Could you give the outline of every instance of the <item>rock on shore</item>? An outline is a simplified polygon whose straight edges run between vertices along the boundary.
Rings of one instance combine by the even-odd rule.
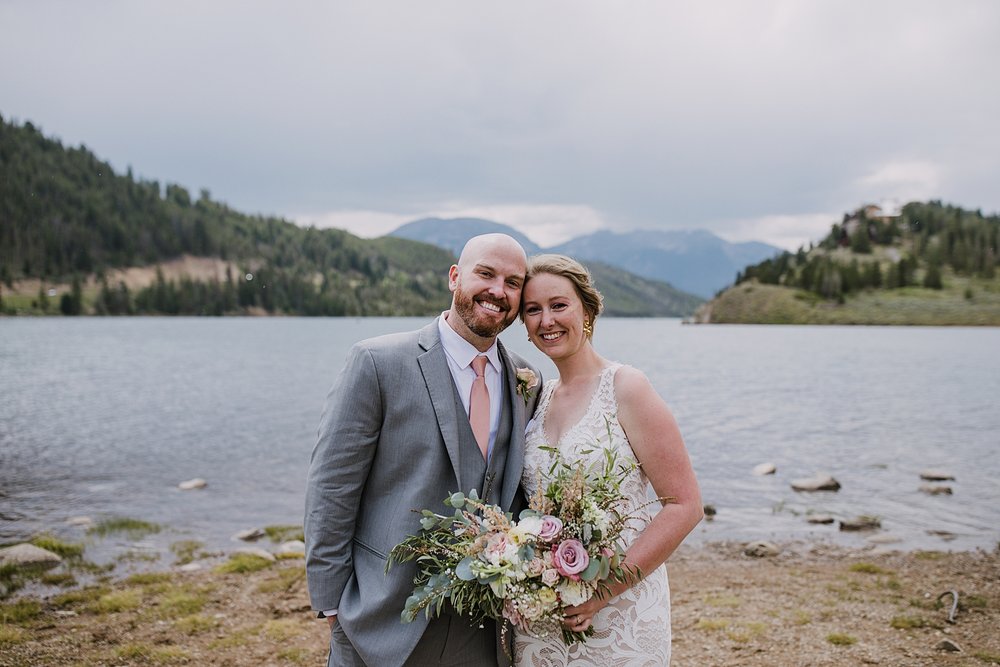
[[[818,491],[836,491],[840,489],[841,485],[836,479],[829,475],[823,474],[818,474],[813,477],[794,480],[791,483],[792,490],[809,492]]]
[[[29,543],[23,543],[0,549],[0,565],[11,565],[23,567],[52,567],[62,562],[62,558],[57,554]]]

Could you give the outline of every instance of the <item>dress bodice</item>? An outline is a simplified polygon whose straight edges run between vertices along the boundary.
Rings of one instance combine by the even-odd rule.
[[[619,462],[627,465],[638,463],[624,430],[618,420],[618,406],[614,386],[615,374],[622,364],[611,364],[602,370],[597,386],[582,417],[560,437],[557,443],[549,442],[546,422],[553,395],[559,384],[557,379],[548,380],[544,385],[535,417],[527,427],[525,461],[522,482],[528,497],[534,494],[540,481],[546,483],[541,475],[550,468],[554,454],[540,448],[539,444],[558,449],[565,462],[571,465],[581,461],[588,465],[601,465],[604,460],[603,449],[610,448],[617,454]],[[623,482],[621,489],[627,497],[641,524],[648,519],[649,483],[641,468],[636,465]],[[635,525],[625,534],[627,545],[641,529],[641,525]]]
[[[585,643],[566,647],[558,635],[539,637],[515,631],[515,663],[517,667],[582,667],[587,666],[642,667],[662,667],[669,664],[671,635],[669,590],[665,566],[660,566],[622,594],[614,598],[593,619],[595,634]],[[546,474],[551,466],[554,454],[540,447],[557,448],[565,463],[603,464],[605,448],[613,448],[622,464],[639,463],[618,417],[618,404],[615,393],[615,375],[621,364],[612,364],[602,370],[598,384],[581,419],[564,433],[556,443],[548,442],[545,425],[553,394],[558,387],[558,380],[549,380],[544,384],[534,419],[527,425],[525,459],[522,483],[529,498],[539,485],[547,483]],[[636,465],[619,487],[629,499],[631,514],[637,518],[623,534],[626,550],[641,533],[649,518],[650,483],[640,467]]]

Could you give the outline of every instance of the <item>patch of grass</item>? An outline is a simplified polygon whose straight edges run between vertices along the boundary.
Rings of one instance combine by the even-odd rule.
[[[889,571],[872,563],[862,562],[854,563],[849,566],[849,571],[853,572],[869,574],[893,574]]]
[[[902,589],[902,585],[900,581],[893,576],[883,581],[883,585],[886,589],[897,591]]]
[[[312,661],[312,659],[309,653],[306,649],[296,647],[284,649],[278,652],[277,657],[282,660],[299,664],[305,664]]]
[[[195,614],[201,611],[208,602],[207,596],[203,593],[184,590],[170,590],[160,599],[158,609],[160,614],[169,618],[173,618]]]
[[[215,567],[213,571],[219,573],[225,574],[230,573],[250,573],[265,569],[271,566],[272,562],[264,558],[250,554],[242,553],[237,553],[232,555],[228,561]]]
[[[739,628],[730,629],[727,633],[727,637],[731,640],[740,643],[746,643],[764,634],[766,628],[765,624],[757,622],[750,622]]]
[[[304,528],[300,525],[274,525],[264,527],[265,535],[274,543],[279,543],[294,540],[304,541]]]
[[[283,552],[274,554],[276,559],[281,560],[301,560],[305,558],[305,554],[297,552]]]
[[[115,560],[120,563],[127,562],[154,562],[160,559],[159,554],[147,551],[135,550],[134,549],[125,552],[117,556]]]
[[[136,661],[142,664],[171,664],[186,663],[190,661],[190,656],[180,648],[167,646],[155,647],[140,643],[132,643],[120,647],[114,652],[119,659]]]
[[[14,579],[17,578],[19,567],[13,564],[2,564],[0,567],[0,583],[5,583]]]
[[[795,610],[792,616],[792,620],[795,625],[802,626],[811,623],[812,619],[811,614],[803,610]]]
[[[169,573],[159,572],[146,572],[131,575],[124,580],[124,583],[130,585],[139,585],[141,586],[164,583],[169,583],[173,577]]]
[[[87,588],[71,591],[53,597],[49,602],[55,607],[61,609],[76,606],[84,603],[95,602],[110,591],[104,587],[89,587]]]
[[[30,543],[40,548],[47,550],[60,556],[68,559],[81,558],[84,551],[83,544],[67,542],[48,534],[40,534],[31,538]]]
[[[255,641],[263,628],[259,624],[254,626],[246,627],[235,630],[228,630],[225,636],[209,644],[209,649],[214,650],[230,648],[242,648]]]
[[[138,608],[141,603],[141,597],[139,591],[132,589],[121,591],[113,591],[102,596],[88,606],[88,611],[97,614],[102,614],[115,613],[132,610]]]
[[[137,540],[143,537],[160,532],[161,527],[157,524],[127,517],[118,517],[101,521],[87,530],[88,534],[94,534],[101,537],[117,534],[124,534],[132,540]]]
[[[302,567],[283,567],[276,572],[274,576],[259,584],[257,588],[258,592],[271,594],[290,590],[296,584],[305,579],[305,569]]]
[[[39,577],[39,581],[44,584],[50,586],[54,586],[67,587],[76,585],[77,581],[71,572],[51,572],[49,573],[44,573]]]
[[[173,626],[175,629],[187,635],[193,635],[198,634],[212,630],[219,626],[219,621],[214,618],[200,614],[193,614],[174,621]]]
[[[988,651],[978,651],[972,654],[977,659],[990,664],[1000,664],[1000,654],[987,652]]]
[[[948,554],[938,551],[916,551],[912,553],[914,558],[920,560],[942,560]]]
[[[855,644],[858,640],[854,637],[843,633],[832,633],[827,635],[826,640],[831,644],[839,646],[847,646]]]
[[[742,604],[742,600],[736,596],[726,595],[718,595],[716,596],[710,596],[706,597],[705,601],[709,606],[718,607],[731,607],[733,608],[738,607]]]
[[[18,624],[33,620],[41,614],[41,608],[38,602],[33,600],[19,600],[9,604],[0,605],[0,623],[9,623]]]
[[[279,643],[288,641],[292,638],[301,634],[302,630],[301,625],[297,621],[290,619],[280,619],[276,620],[271,620],[265,623],[262,629],[262,634],[268,639]]]
[[[969,594],[970,595],[960,596],[959,601],[959,609],[985,609],[989,607],[989,602],[987,598],[979,595]]]
[[[924,618],[917,616],[913,616],[897,615],[892,618],[890,622],[891,627],[898,629],[910,629],[926,627],[927,623]]]
[[[725,618],[711,619],[703,618],[699,618],[694,628],[701,630],[714,631],[726,629],[730,624],[730,620]]]
[[[106,574],[112,572],[116,567],[116,563],[108,563],[101,565],[82,559],[67,562],[67,566],[71,571],[89,574],[98,575]]]
[[[28,636],[26,632],[22,629],[14,626],[4,624],[0,624],[0,647],[21,643],[27,640]]]
[[[176,556],[175,564],[180,565],[184,565],[204,556],[202,549],[204,545],[202,542],[194,540],[184,540],[170,544],[170,550]]]
[[[24,578],[23,574],[18,566],[11,564],[0,565],[0,600],[5,599],[18,590],[24,585]]]

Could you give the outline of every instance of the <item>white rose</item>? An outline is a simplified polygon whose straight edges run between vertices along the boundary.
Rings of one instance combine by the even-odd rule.
[[[569,579],[566,579],[555,588],[560,596],[561,602],[566,606],[574,606],[582,604],[591,598],[592,592],[586,584],[582,581],[577,582]]]

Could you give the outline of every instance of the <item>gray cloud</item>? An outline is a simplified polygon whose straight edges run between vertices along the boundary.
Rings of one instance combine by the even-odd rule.
[[[940,198],[991,211],[1000,210],[1000,93],[992,70],[1000,59],[1000,4],[987,0],[958,3],[926,2],[577,2],[389,2],[371,3],[119,2],[85,3],[13,1],[0,4],[0,114],[34,122],[70,144],[85,143],[120,169],[131,164],[139,174],[210,191],[239,209],[315,219],[349,210],[413,216],[444,210],[510,210],[511,223],[537,224],[538,217],[516,211],[582,211],[589,225],[597,214],[610,227],[704,227],[725,235],[794,244],[796,220],[805,240],[824,233],[817,220],[883,197]]]

